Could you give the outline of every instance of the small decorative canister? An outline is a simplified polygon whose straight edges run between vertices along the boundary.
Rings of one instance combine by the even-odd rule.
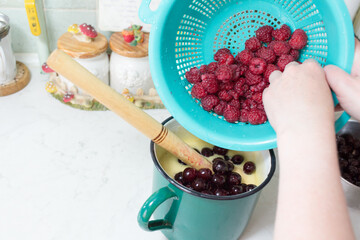
[[[112,51],[110,61],[110,86],[117,91],[122,94],[132,102],[134,102],[138,107],[147,109],[156,108],[162,108],[164,107],[156,91],[151,76],[148,55],[148,51],[149,33],[141,31],[142,27],[137,25],[133,25],[127,29],[125,29],[121,32],[117,32],[112,35],[109,42],[110,47]]]
[[[11,46],[11,37],[9,33],[10,30],[9,19],[6,15],[0,13],[0,83],[3,84],[7,83],[13,80],[16,74],[16,62]]]
[[[90,25],[84,23],[80,25],[74,24],[69,27],[67,32],[62,35],[58,40],[57,45],[58,49],[62,50],[78,62],[84,67],[106,84],[109,85],[109,58],[106,52],[108,47],[108,42],[105,36],[99,33]],[[46,84],[46,90],[51,93],[58,99],[71,106],[86,110],[103,110],[107,109],[104,107],[84,91],[76,86],[63,76],[52,73],[50,78],[50,82]],[[51,71],[50,68],[47,72]]]
[[[11,45],[11,41],[9,20],[8,16],[0,13],[0,96],[6,96],[14,93],[19,91],[25,87],[29,83],[30,79],[30,73],[27,67],[23,63],[17,62],[13,53]]]

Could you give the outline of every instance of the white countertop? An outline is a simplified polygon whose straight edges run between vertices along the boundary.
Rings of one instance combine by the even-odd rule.
[[[153,167],[149,149],[149,140],[128,124],[110,111],[102,112],[90,112],[74,109],[59,102],[43,89],[48,77],[40,74],[33,55],[18,55],[17,57],[30,68],[32,76],[31,82],[24,90],[6,97],[0,97],[0,240],[7,240],[94,240],[133,240],[158,240],[165,239],[160,232],[145,232],[137,225],[137,215],[141,206],[152,192],[152,177]],[[278,180],[277,172],[269,185],[264,189],[250,222],[241,239],[272,239],[275,214]],[[360,210],[349,209],[358,240],[360,238]],[[170,116],[166,110],[149,110],[146,112],[160,122]]]

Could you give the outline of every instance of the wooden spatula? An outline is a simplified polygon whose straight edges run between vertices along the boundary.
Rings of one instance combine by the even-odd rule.
[[[172,132],[158,122],[150,116],[130,102],[121,95],[107,85],[102,82],[96,77],[69,56],[60,50],[55,50],[50,56],[47,61],[48,66],[56,72],[60,74],[88,93],[105,106],[133,126],[142,133],[156,143],[168,151],[187,164],[197,169],[204,168],[208,168],[212,169],[212,164],[184,142]]]

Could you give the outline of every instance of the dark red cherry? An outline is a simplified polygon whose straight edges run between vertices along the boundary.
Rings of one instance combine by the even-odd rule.
[[[249,161],[250,162],[246,162],[243,167],[244,174],[245,173],[249,175],[255,172],[256,168],[255,164],[253,162]]]

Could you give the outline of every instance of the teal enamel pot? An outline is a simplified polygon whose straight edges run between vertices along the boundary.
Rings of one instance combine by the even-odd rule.
[[[262,189],[268,184],[274,174],[276,162],[273,150],[261,151],[264,163],[263,178],[263,182],[257,187],[251,191],[237,195],[223,197],[204,194],[194,191],[183,186],[171,178],[161,167],[157,157],[157,152],[159,148],[152,141],[150,147],[151,155],[155,166],[153,178],[153,193],[142,206],[138,215],[138,223],[145,231],[155,231],[160,230],[168,239],[181,240],[235,240],[239,238],[245,229],[254,209]],[[180,125],[172,117],[162,122],[169,130],[173,130]],[[150,220],[151,217],[156,220]]]

